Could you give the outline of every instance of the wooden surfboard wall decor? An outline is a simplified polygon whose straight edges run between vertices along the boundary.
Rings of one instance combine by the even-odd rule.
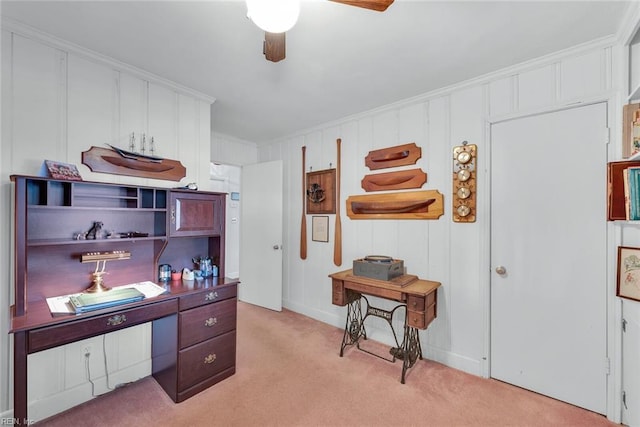
[[[362,179],[361,184],[362,187],[366,192],[393,190],[404,189],[413,189],[420,188],[427,182],[427,174],[419,168],[415,169],[367,175]]]
[[[347,208],[347,215],[352,219],[437,219],[444,214],[444,199],[442,194],[436,190],[419,191],[363,195],[357,195],[348,197],[346,202]]]
[[[414,143],[407,144],[370,151],[365,158],[365,164],[370,170],[374,170],[401,166],[412,165],[416,163],[421,157],[421,148]]]
[[[123,154],[111,149],[92,146],[89,150],[82,152],[82,163],[89,167],[92,172],[97,172],[111,174],[175,181],[179,181],[186,176],[186,169],[179,161],[175,160],[138,155],[134,153],[128,154]]]

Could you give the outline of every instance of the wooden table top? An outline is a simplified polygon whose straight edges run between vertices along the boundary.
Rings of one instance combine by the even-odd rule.
[[[328,275],[333,279],[376,287],[387,290],[405,293],[411,295],[425,296],[436,290],[442,284],[439,282],[420,279],[416,276],[408,275],[404,275],[389,281],[378,280],[362,276],[353,275],[352,269],[350,269]],[[408,284],[402,285],[408,282]]]

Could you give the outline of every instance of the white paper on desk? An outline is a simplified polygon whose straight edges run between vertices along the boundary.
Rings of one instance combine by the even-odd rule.
[[[70,294],[65,296],[52,297],[46,299],[50,311],[52,315],[61,314],[75,314],[75,311],[69,301]]]
[[[63,314],[74,314],[76,313],[73,307],[69,302],[69,298],[74,295],[80,295],[78,294],[72,294],[68,295],[53,297],[46,299],[50,311],[52,315]],[[145,295],[145,298],[151,298],[156,297],[167,292],[166,289],[150,281],[147,281],[114,287],[113,289],[135,288]]]
[[[167,292],[166,289],[150,281],[136,283],[114,287],[113,289],[135,288],[136,289],[145,295],[145,298],[151,298],[156,297],[163,294]]]

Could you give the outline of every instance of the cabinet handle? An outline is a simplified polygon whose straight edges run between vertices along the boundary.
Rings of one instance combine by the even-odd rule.
[[[172,206],[170,216],[171,220],[171,224],[175,224],[176,222],[176,210],[175,206]]]
[[[205,295],[205,301],[211,301],[215,300],[218,296],[217,292],[213,291],[214,292],[210,292]]]
[[[115,315],[107,319],[107,326],[115,326],[119,325],[123,323],[127,320],[125,315]]]
[[[215,363],[216,357],[217,357],[215,353],[207,355],[204,359],[204,364],[212,364],[214,361]]]
[[[217,318],[213,317],[208,318],[210,319],[205,320],[204,325],[207,327],[211,327],[217,324]]]

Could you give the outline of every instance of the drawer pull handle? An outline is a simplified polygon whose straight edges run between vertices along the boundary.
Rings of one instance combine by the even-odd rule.
[[[210,354],[205,357],[204,360],[204,364],[212,364],[214,361],[215,363],[216,357],[217,357],[215,353],[214,354]]]
[[[210,292],[205,295],[205,301],[211,301],[215,300],[218,296],[217,292],[213,291],[215,292]]]
[[[217,318],[213,317],[208,318],[210,319],[205,320],[204,325],[207,327],[211,327],[217,324]]]
[[[115,315],[107,319],[107,326],[116,326],[122,324],[127,320],[125,315]]]

